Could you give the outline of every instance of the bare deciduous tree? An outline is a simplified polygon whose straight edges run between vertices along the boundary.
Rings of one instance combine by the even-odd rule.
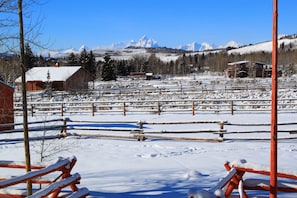
[[[19,31],[18,8],[18,1],[12,0],[0,0],[0,52],[9,52],[15,54],[19,54]],[[39,10],[35,8],[37,8],[43,4],[39,1],[33,0],[22,0],[22,9],[23,9],[22,13],[24,20],[23,19],[24,31],[24,42],[28,43],[32,46],[40,48],[46,48],[47,44],[42,43],[39,39],[41,35],[41,27],[43,19],[42,18],[36,10]]]

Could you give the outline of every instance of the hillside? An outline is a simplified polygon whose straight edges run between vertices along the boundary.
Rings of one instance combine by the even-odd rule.
[[[239,47],[240,48],[229,50],[228,52],[229,56],[231,54],[245,54],[259,52],[263,52],[261,51],[267,52],[271,52],[272,50],[272,41],[265,41],[267,42],[263,42],[251,45]],[[278,47],[281,49],[290,49],[292,50],[297,49],[297,40],[296,36],[293,36],[289,37],[283,37],[278,40]]]

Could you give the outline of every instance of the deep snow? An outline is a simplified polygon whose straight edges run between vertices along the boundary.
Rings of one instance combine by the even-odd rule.
[[[99,138],[89,137],[66,137],[68,138],[45,142],[48,148],[46,152],[49,156],[45,159],[44,163],[48,164],[57,160],[59,156],[67,157],[74,155],[78,160],[73,172],[79,172],[82,178],[80,186],[90,189],[90,197],[130,197],[134,198],[155,197],[175,198],[186,197],[190,189],[208,189],[216,185],[219,180],[227,174],[223,166],[226,161],[244,159],[252,163],[258,163],[268,167],[270,160],[270,140],[229,140],[222,142],[184,141],[178,141],[155,138],[141,142],[131,139]],[[233,123],[270,123],[270,116],[269,112],[250,113],[246,112],[233,115],[226,113],[204,113],[193,116],[189,113],[173,113],[159,115],[143,113],[128,114],[124,116],[119,113],[97,115],[93,117],[88,115],[75,115],[69,116],[72,120],[83,121],[149,121],[154,122],[177,121],[221,120]],[[278,163],[279,169],[292,171],[296,170],[297,156],[297,149],[296,140],[279,140],[278,149]],[[0,160],[24,161],[23,144],[18,142],[0,142]],[[182,129],[187,130],[209,127],[218,128],[214,125],[208,126],[191,125],[177,126],[148,125],[148,130]],[[40,162],[40,141],[33,141],[31,145],[31,161],[35,163]],[[296,121],[296,112],[280,113],[278,119],[279,123]],[[226,135],[225,138],[254,137],[270,137],[270,134],[240,134]],[[226,126],[226,130],[256,130],[269,129],[269,127],[246,127]],[[32,121],[53,119],[58,117],[50,115],[28,118]],[[1,139],[22,135],[1,134]],[[279,197],[296,197],[297,194],[280,194]],[[218,134],[203,134],[207,137],[218,138]],[[191,134],[190,137],[200,137],[200,134]],[[81,133],[92,133],[89,131],[74,131]],[[1,175],[12,173],[1,171]],[[16,121],[21,121],[21,117],[16,117]],[[280,134],[280,136],[288,136],[288,134]],[[35,136],[36,132],[30,135]],[[260,193],[264,195],[269,193]]]

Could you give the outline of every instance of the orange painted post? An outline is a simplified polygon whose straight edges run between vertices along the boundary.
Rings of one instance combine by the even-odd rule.
[[[273,0],[273,18],[272,39],[272,88],[271,109],[271,139],[270,160],[270,198],[276,198],[277,196],[277,74],[278,76],[277,71],[278,60],[277,56],[278,48],[278,15],[278,0]]]
[[[195,108],[194,101],[192,101],[192,114],[194,117],[195,113]]]
[[[238,188],[239,183],[242,179],[242,178],[245,173],[245,171],[243,171],[236,169],[236,174],[234,176],[231,180],[229,184],[230,185],[227,185],[225,192],[225,196],[228,197],[229,197],[234,189]],[[224,165],[225,169],[228,171],[230,171],[232,167],[230,167],[230,163],[228,162],[227,161]],[[248,198],[247,194],[244,192],[243,196],[244,198]]]

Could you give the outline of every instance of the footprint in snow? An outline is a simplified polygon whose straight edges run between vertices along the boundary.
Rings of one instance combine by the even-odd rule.
[[[138,154],[137,157],[144,158],[154,158],[159,156],[159,154],[152,153],[150,154]]]

